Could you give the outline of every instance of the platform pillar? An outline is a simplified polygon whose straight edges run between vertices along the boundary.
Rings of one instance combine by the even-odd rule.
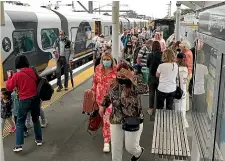
[[[117,60],[118,63],[121,58],[119,56],[119,43],[120,45],[119,39],[120,41],[119,36],[119,25],[120,27],[119,22],[119,1],[113,1],[112,10],[112,53],[113,57]]]
[[[181,16],[181,5],[182,4],[178,3],[175,5],[177,6],[176,15],[176,22],[175,33],[175,37],[176,41],[180,41],[180,36],[181,38],[180,31],[180,24],[181,20],[180,22]]]

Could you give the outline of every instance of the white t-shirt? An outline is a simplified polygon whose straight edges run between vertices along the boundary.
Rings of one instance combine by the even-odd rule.
[[[198,95],[206,93],[205,92],[204,84],[205,80],[205,76],[208,75],[208,69],[205,65],[201,64],[196,64],[196,68],[194,87],[194,94]]]
[[[165,93],[170,93],[175,91],[176,89],[176,79],[178,72],[178,65],[175,63],[163,63],[158,66],[157,72],[160,73],[159,81],[158,90]]]

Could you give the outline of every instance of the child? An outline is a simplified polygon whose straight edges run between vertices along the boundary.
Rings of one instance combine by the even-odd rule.
[[[11,133],[15,132],[15,125],[12,119],[12,111],[11,113],[12,107],[12,102],[10,92],[8,92],[6,88],[2,88],[1,91],[1,110],[2,126],[2,133],[5,125],[5,122],[8,121],[9,125],[10,123],[11,128],[9,132]]]
[[[16,88],[12,93],[11,95],[13,103],[12,109],[12,113],[14,117],[15,125],[17,121],[17,117],[19,105],[19,101],[18,96]],[[24,137],[27,137],[29,135],[28,130],[25,124],[24,129]]]
[[[40,107],[40,112],[41,124],[41,128],[46,128],[48,124],[47,120],[45,116],[45,114],[41,106],[42,102],[41,100]],[[26,123],[26,125],[29,127],[27,128],[31,128],[32,127],[31,122],[31,114],[32,113],[28,112]]]

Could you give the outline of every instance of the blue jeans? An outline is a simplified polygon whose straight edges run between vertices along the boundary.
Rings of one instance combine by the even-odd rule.
[[[30,110],[32,118],[34,129],[35,135],[35,139],[39,141],[42,141],[42,132],[39,119],[40,113],[40,99],[36,97],[33,97],[28,99],[22,100],[20,100],[19,103],[18,114],[17,118],[16,131],[16,145],[23,145],[24,143],[24,128],[27,115]]]

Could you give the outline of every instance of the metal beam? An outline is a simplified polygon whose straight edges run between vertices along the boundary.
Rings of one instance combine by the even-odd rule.
[[[133,10],[121,10],[118,12],[131,12]],[[100,12],[112,12],[112,10],[100,10]],[[87,11],[81,10],[77,10],[74,12],[85,12]],[[92,12],[99,12],[99,10],[95,10]]]
[[[77,1],[78,5],[79,3],[80,5],[85,11],[86,12],[90,13],[89,12],[89,10],[79,1]]]
[[[88,1],[88,3],[89,13],[93,13],[93,1]]]

